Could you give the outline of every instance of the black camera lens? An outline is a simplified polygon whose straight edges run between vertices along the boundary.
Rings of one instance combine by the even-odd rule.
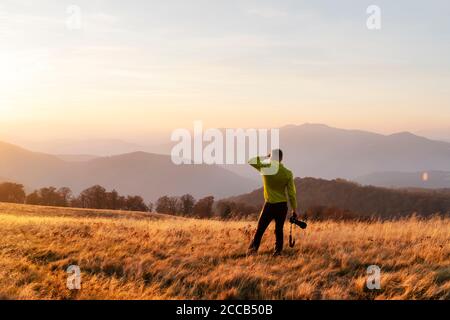
[[[296,218],[292,216],[290,219],[290,223],[292,223],[298,226],[302,229],[306,229],[307,225],[308,224],[304,222],[296,219]]]

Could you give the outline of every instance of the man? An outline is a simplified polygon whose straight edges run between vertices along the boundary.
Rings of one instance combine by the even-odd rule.
[[[265,203],[260,215],[256,232],[248,250],[249,255],[257,253],[263,234],[272,220],[275,220],[275,233],[276,237],[275,250],[273,255],[277,256],[281,254],[283,247],[283,229],[288,210],[288,197],[291,207],[293,216],[297,218],[296,210],[297,206],[296,191],[292,172],[282,165],[283,154],[281,150],[277,149],[272,151],[271,155],[264,157],[257,157],[249,160],[249,164],[259,171],[262,176],[264,188],[264,195]],[[263,161],[270,159],[268,163]]]

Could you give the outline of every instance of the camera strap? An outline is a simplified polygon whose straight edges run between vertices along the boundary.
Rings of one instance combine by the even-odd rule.
[[[293,231],[292,232],[293,228],[293,223],[290,223],[290,227],[289,240],[289,245],[292,249],[294,247],[295,243],[295,239],[293,237],[293,233],[292,235]]]

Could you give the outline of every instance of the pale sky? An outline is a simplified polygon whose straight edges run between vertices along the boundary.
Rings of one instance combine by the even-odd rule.
[[[322,123],[343,128],[363,129],[383,133],[410,131],[441,138],[450,138],[450,4],[447,0],[414,1],[370,0],[268,1],[200,0],[131,1],[115,0],[64,1],[58,0],[0,0],[0,139],[109,138],[140,138],[182,127],[191,128],[194,120],[203,120],[206,127],[276,127],[307,122]],[[369,30],[366,25],[368,5],[377,4],[381,10],[381,30]],[[76,5],[81,11],[81,29],[77,29],[76,15],[69,5]]]

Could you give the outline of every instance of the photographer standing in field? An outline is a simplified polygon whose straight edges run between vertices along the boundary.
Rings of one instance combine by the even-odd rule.
[[[249,164],[259,171],[262,176],[264,188],[264,195],[265,203],[260,215],[256,232],[248,250],[248,255],[256,254],[260,245],[263,234],[272,220],[275,220],[275,231],[276,239],[275,250],[273,256],[277,256],[281,254],[283,247],[283,229],[288,210],[288,197],[292,210],[292,216],[297,218],[296,210],[297,206],[296,191],[292,172],[282,164],[283,154],[281,150],[277,149],[272,151],[271,155],[264,157],[257,157],[249,160]]]

